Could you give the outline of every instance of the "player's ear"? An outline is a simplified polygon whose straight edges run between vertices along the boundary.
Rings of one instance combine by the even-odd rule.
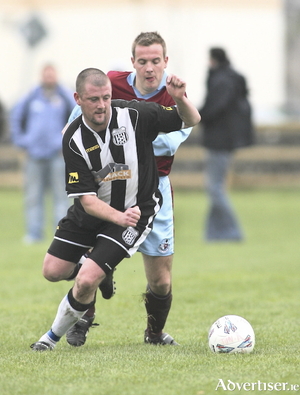
[[[134,68],[136,68],[134,66],[135,58],[133,57],[131,57],[131,61]]]
[[[80,103],[80,98],[77,92],[74,93],[74,98],[77,104],[80,105],[80,104],[79,101]]]
[[[169,59],[167,55],[164,60],[165,64],[165,69],[167,67],[168,61]]]

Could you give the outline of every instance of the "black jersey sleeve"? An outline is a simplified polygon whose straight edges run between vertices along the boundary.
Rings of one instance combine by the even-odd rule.
[[[145,117],[147,124],[147,135],[149,135],[149,130],[152,130],[153,134],[151,137],[153,141],[157,136],[160,131],[166,133],[179,130],[183,127],[183,123],[181,119],[178,114],[177,110],[175,106],[168,107],[155,103],[148,102],[144,102],[140,105],[146,108],[142,110],[148,115]]]
[[[130,101],[120,100],[113,100],[112,102],[117,106],[130,108],[136,111],[136,124],[137,126],[136,131],[140,134],[142,134],[144,139],[150,141],[154,141],[159,132],[169,133],[168,132],[180,130],[183,125],[183,123],[177,112],[176,106],[166,107],[154,102],[138,101],[134,100]]]
[[[81,195],[90,194],[97,194],[98,187],[92,174],[87,164],[75,142],[73,137],[75,131],[68,129],[65,134],[63,138],[63,154],[65,162],[66,170],[66,190],[69,197],[77,197]]]

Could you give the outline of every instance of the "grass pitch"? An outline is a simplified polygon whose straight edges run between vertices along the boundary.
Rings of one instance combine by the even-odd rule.
[[[196,395],[222,393],[260,394],[272,391],[291,394],[300,391],[299,352],[300,251],[299,244],[300,190],[234,191],[231,196],[246,234],[244,243],[203,243],[202,236],[207,202],[204,193],[175,191],[176,250],[173,273],[173,306],[165,329],[180,343],[180,347],[158,347],[142,344],[146,318],[141,296],[146,286],[141,257],[138,253],[132,258],[124,260],[116,270],[117,293],[111,301],[102,300],[98,295],[96,320],[100,326],[90,330],[86,345],[80,348],[70,347],[63,338],[53,352],[37,353],[28,348],[51,326],[59,302],[73,283],[48,283],[41,275],[42,259],[51,240],[51,230],[46,241],[38,245],[24,246],[21,242],[23,234],[22,191],[0,190],[1,212],[0,235],[1,310],[0,395],[150,395]],[[225,314],[236,314],[245,317],[253,326],[256,336],[256,344],[253,353],[246,355],[220,355],[211,353],[207,344],[207,333],[210,326],[216,319]]]

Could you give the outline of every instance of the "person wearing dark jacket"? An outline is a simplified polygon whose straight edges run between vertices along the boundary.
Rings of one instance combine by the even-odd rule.
[[[252,121],[251,107],[248,98],[248,91],[245,78],[231,67],[230,62],[223,48],[211,48],[209,52],[210,60],[207,82],[207,92],[203,106],[199,109],[202,119],[202,145],[207,149],[205,168],[206,189],[210,200],[210,205],[205,227],[205,240],[210,242],[217,241],[241,241],[244,237],[242,230],[226,191],[226,178],[234,151],[239,148],[253,145],[254,135]]]

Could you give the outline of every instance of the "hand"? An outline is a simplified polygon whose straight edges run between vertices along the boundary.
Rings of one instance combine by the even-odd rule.
[[[167,91],[171,96],[175,102],[177,107],[177,111],[181,119],[184,123],[184,128],[192,127],[199,123],[201,119],[201,117],[197,109],[187,97],[185,93],[186,93],[186,82],[174,75],[170,75],[167,79],[166,86]]]
[[[137,224],[140,218],[141,214],[141,212],[138,206],[133,207],[129,208],[123,213],[122,223],[120,223],[121,226],[126,227],[130,226],[135,227]]]
[[[185,94],[186,90],[186,82],[176,76],[171,74],[167,77],[166,84],[166,88],[168,92],[172,97],[174,100],[183,98]]]

